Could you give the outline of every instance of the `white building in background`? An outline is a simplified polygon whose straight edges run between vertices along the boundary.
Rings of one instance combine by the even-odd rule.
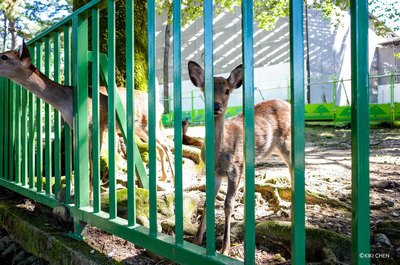
[[[307,69],[307,62],[309,62],[310,75],[310,103],[332,102],[336,92],[336,104],[345,105],[351,102],[351,85],[350,16],[346,15],[340,26],[335,26],[321,17],[321,12],[316,10],[308,10],[308,34],[305,32],[305,40],[308,40],[309,53],[305,52],[305,69]],[[289,93],[290,67],[289,36],[289,27],[288,18],[279,20],[275,28],[271,31],[259,29],[254,22],[254,60],[255,64],[254,75],[256,92],[255,97],[256,102],[273,98],[288,99]],[[232,69],[241,64],[242,56],[241,29],[241,20],[240,9],[236,8],[236,13],[223,13],[214,17],[214,74],[227,77]],[[198,109],[205,108],[199,89],[193,86],[188,76],[187,67],[188,61],[193,60],[203,66],[204,37],[203,18],[200,18],[182,29],[182,84],[183,110]],[[394,53],[400,51],[400,45],[385,45],[389,40],[399,38],[394,34],[387,38],[379,36],[370,27],[369,34],[369,68],[372,75],[378,73],[382,74],[394,71],[400,72],[400,60],[394,57]],[[159,86],[160,96],[163,92],[163,58],[165,31],[165,18],[157,17],[157,78]],[[381,86],[388,85],[388,79],[382,78],[371,81],[370,91],[371,97],[371,102],[378,102],[378,90],[383,91]],[[231,96],[230,105],[237,106],[242,104],[241,89]],[[173,97],[172,70],[172,55],[170,57],[170,96]],[[340,82],[332,83],[332,79],[344,80]],[[172,45],[169,53],[172,54]],[[400,82],[399,76],[396,81]],[[194,96],[194,100],[189,99]],[[171,110],[173,105],[171,100]]]

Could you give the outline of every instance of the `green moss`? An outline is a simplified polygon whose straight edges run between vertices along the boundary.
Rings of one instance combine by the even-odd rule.
[[[148,190],[136,187],[136,214],[139,217],[144,217],[148,218],[149,214],[149,192]],[[128,200],[128,192],[126,188],[122,189],[116,191],[117,200],[118,206],[118,214],[120,217],[127,218]],[[109,207],[109,195],[105,193],[102,197],[102,210],[108,211]]]
[[[336,257],[342,261],[346,261],[350,259],[351,241],[349,237],[336,233],[332,231],[313,227],[306,227],[306,243],[307,261],[314,261],[318,259],[322,259],[326,260],[331,259],[330,254],[333,253]],[[265,221],[256,225],[256,230],[257,242],[266,246],[271,245],[275,245],[280,242],[278,245],[285,246],[286,250],[290,250],[291,233],[292,233],[290,222],[278,221]]]
[[[149,192],[148,190],[136,187],[136,209],[137,221],[140,223],[147,223],[144,221],[149,219]],[[175,198],[173,193],[166,194],[161,194],[157,196],[157,202],[158,218],[160,221],[165,220],[173,216],[174,216],[174,212]],[[198,205],[199,199],[189,195],[185,194],[183,198],[184,214],[185,227],[189,227],[191,217],[196,210]],[[127,218],[128,196],[127,189],[121,189],[116,192],[118,208],[118,216],[125,218]],[[102,198],[102,210],[108,211],[109,205],[109,198],[108,194],[104,194]]]
[[[48,218],[43,214],[30,213],[18,208],[13,205],[2,202],[0,204],[0,221],[1,227],[6,229],[13,239],[27,251],[46,260],[51,264],[57,264],[61,265],[72,264],[120,264],[116,262],[109,261],[107,257],[102,254],[97,252],[90,254],[92,248],[83,242],[76,241],[67,237],[51,224],[54,220]]]

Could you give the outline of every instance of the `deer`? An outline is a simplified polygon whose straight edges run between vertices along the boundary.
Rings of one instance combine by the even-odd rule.
[[[214,184],[214,201],[220,189],[222,180],[226,177],[228,186],[224,206],[225,220],[221,254],[228,255],[231,244],[230,232],[231,224],[231,218],[235,202],[235,197],[241,181],[243,170],[243,144],[244,140],[243,117],[243,113],[226,120],[224,116],[226,112],[231,93],[242,85],[242,64],[232,70],[228,78],[220,77],[214,77],[214,159],[215,163]],[[257,162],[268,157],[271,153],[276,152],[281,158],[288,168],[290,168],[291,162],[291,108],[290,104],[283,100],[275,99],[259,103],[254,106],[254,124],[255,158]],[[188,67],[189,77],[194,86],[198,87],[204,94],[204,71],[200,65],[193,61],[188,61]],[[206,222],[205,205],[204,210],[202,215],[201,222],[193,242],[199,245],[201,245],[206,226]],[[205,145],[203,145],[201,151],[201,158],[205,164]]]
[[[182,143],[186,145],[190,145],[198,147],[201,147],[203,144],[203,142],[192,137],[188,135],[187,136],[187,132],[189,127],[189,118],[187,118],[183,121],[182,122]]]
[[[71,129],[74,129],[73,122],[73,87],[60,84],[52,80],[38,70],[32,63],[28,47],[23,40],[22,44],[17,51],[12,50],[0,53],[0,76],[11,79],[25,88],[60,112],[61,116]],[[135,106],[135,134],[144,141],[148,143],[148,117],[147,110],[148,98],[147,93],[136,90],[134,90]],[[104,134],[108,129],[108,95],[104,92],[105,88],[100,88],[99,98],[100,106],[100,150],[102,147],[102,141]],[[171,170],[172,179],[174,175],[172,163],[169,147],[156,138],[156,147],[159,152],[161,160],[162,179],[166,180],[165,161],[165,155],[168,159]],[[92,197],[92,173],[91,130],[89,130],[89,149],[90,170],[89,174],[90,182],[90,197]],[[89,87],[88,107],[89,113],[88,119],[90,129],[92,124],[92,100],[91,87]],[[126,95],[123,88],[117,88],[121,95],[121,99],[126,110]],[[161,121],[161,111],[157,117],[157,121]],[[157,108],[163,108],[159,102]],[[156,130],[160,130],[158,123]]]

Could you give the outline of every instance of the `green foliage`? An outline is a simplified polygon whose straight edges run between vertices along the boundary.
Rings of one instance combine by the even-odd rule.
[[[26,39],[29,39],[36,35],[56,22],[60,20],[71,12],[71,0],[63,0],[59,1],[49,0],[2,0],[0,3],[0,34],[2,41],[1,48],[5,50],[14,48],[17,35]]]
[[[24,10],[23,15],[31,21],[35,21],[35,24],[40,26],[40,28],[46,28],[57,22],[63,18],[67,14],[71,12],[72,8],[71,1],[52,1],[46,0],[48,1],[38,0],[32,0],[28,1],[24,1]]]
[[[371,19],[374,25],[377,30],[378,34],[383,35],[387,34],[390,30],[395,31],[400,31],[400,5],[398,0],[369,0],[369,10],[375,17]]]

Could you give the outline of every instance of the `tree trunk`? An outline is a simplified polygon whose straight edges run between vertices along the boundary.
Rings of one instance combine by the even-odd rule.
[[[3,12],[4,18],[4,31],[3,46],[3,51],[7,50],[6,43],[7,45],[6,39],[7,41],[7,20],[8,22],[7,16],[5,12]]]
[[[170,22],[168,22],[165,28],[165,37],[164,52],[163,73],[164,99],[164,113],[169,113],[169,62],[169,56],[170,46],[171,30],[171,26]],[[167,20],[170,21],[170,19]]]
[[[135,26],[134,33],[135,37],[134,41],[135,49],[134,53],[135,67],[135,73],[134,88],[140,90],[147,91],[148,87],[147,66],[147,1],[135,0],[134,3],[135,10],[134,11]],[[116,81],[118,86],[126,86],[125,80],[126,74],[126,36],[125,31],[126,25],[125,12],[126,5],[124,0],[116,0],[116,27],[115,31],[116,41]],[[108,16],[107,13],[107,9],[102,9],[100,17],[100,53],[107,53],[108,38],[107,21]],[[91,0],[73,0],[73,9],[75,10],[87,3]]]
[[[17,34],[15,26],[15,21],[14,19],[10,19],[9,22],[9,28],[11,36],[11,50],[15,50],[17,44],[16,43]]]

